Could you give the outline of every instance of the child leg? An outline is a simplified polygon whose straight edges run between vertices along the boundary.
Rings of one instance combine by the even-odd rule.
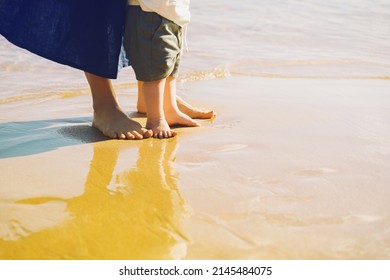
[[[209,119],[213,118],[216,114],[213,110],[205,110],[195,107],[188,103],[178,96],[176,96],[176,102],[178,107],[180,111],[184,113],[190,117],[194,119]],[[143,82],[139,81],[138,84],[138,92],[137,107],[137,111],[140,113],[146,113],[145,105],[143,95]]]
[[[176,91],[176,80],[173,76],[168,76],[165,83],[164,100],[164,109],[165,117],[169,125],[174,125],[190,127],[196,127],[201,125],[192,119],[187,115],[180,111],[177,104]]]
[[[163,138],[169,138],[175,136],[177,133],[171,130],[165,118],[164,111],[164,91],[166,79],[154,81],[148,82],[142,82],[143,93],[147,118],[146,128],[151,129],[153,133],[153,137],[162,139]]]

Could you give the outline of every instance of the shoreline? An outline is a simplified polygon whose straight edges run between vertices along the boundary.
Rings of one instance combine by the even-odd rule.
[[[0,259],[265,259],[390,259],[390,217],[390,191],[387,187],[390,179],[390,107],[389,84],[388,80],[272,79],[234,75],[227,78],[179,83],[178,92],[184,99],[202,107],[214,109],[218,115],[214,121],[201,121],[202,128],[178,128],[178,137],[168,140],[121,141],[104,139],[90,127],[91,113],[89,94],[66,98],[51,98],[1,104],[0,143],[0,245]],[[117,87],[118,95],[123,108],[134,113],[136,93],[133,87]],[[136,119],[142,123],[146,120],[141,117]]]

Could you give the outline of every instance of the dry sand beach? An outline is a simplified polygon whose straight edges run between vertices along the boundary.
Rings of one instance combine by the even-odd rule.
[[[245,38],[258,31],[267,39],[262,47],[252,36],[244,47],[253,50],[234,61],[227,61],[235,42],[207,53],[207,45],[215,47],[230,39],[222,27],[226,15],[218,15],[213,31],[222,31],[222,39],[209,38],[199,20],[207,16],[201,5],[205,0],[193,4],[194,18],[189,33],[190,52],[183,58],[183,69],[178,89],[182,97],[197,106],[214,109],[218,114],[214,120],[203,120],[201,128],[177,128],[178,136],[168,140],[119,141],[107,139],[91,126],[92,115],[90,94],[81,72],[36,57],[7,43],[3,37],[0,41],[0,259],[390,259],[390,66],[387,52],[389,36],[378,32],[374,55],[364,47],[351,48],[351,57],[342,54],[349,47],[333,40],[328,49],[336,48],[341,57],[319,50],[317,59],[306,57],[307,51],[291,42],[291,53],[273,49],[272,44],[282,45],[292,38],[276,42],[279,29],[253,28],[244,33]],[[131,69],[123,69],[114,85],[121,104],[135,119],[144,124],[145,117],[135,113],[136,89]],[[301,35],[303,40],[312,36],[311,29]],[[275,19],[264,16],[268,28]],[[313,42],[307,39],[306,44],[315,49]],[[376,17],[378,27],[384,23]],[[277,10],[289,8],[282,5]]]

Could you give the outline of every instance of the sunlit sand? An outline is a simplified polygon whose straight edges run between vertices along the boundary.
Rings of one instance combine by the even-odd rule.
[[[44,59],[16,47],[0,36],[0,259],[390,259],[390,8],[387,0],[323,1],[264,1],[246,0],[242,2],[191,0],[192,19],[187,34],[189,51],[183,54],[178,82],[178,96],[194,107],[207,109],[196,116],[200,118],[216,113],[216,118],[199,120],[200,128],[173,128],[177,135],[172,139],[148,139],[140,141],[111,140],[92,127],[93,117],[91,94],[83,72]],[[121,108],[133,119],[146,126],[145,110],[137,100],[137,83],[132,68],[124,68],[113,82]],[[108,126],[108,136],[113,130],[128,131],[129,125]],[[101,130],[107,123],[95,123]]]
[[[178,84],[185,98],[200,107],[212,107],[218,114],[214,120],[200,120],[202,128],[179,128],[177,137],[167,140],[148,139],[140,141],[109,140],[92,127],[88,93],[64,99],[38,97],[18,102],[1,103],[0,145],[0,259],[384,259],[390,259],[390,190],[388,186],[390,181],[390,101],[388,80],[274,79],[234,75],[229,77]],[[136,114],[136,88],[130,85],[116,88],[124,108],[135,108],[129,113],[144,125],[145,117]],[[15,113],[28,102],[29,115]]]

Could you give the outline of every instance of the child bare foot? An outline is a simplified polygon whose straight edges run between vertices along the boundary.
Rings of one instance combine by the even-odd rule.
[[[172,111],[166,111],[165,113],[165,117],[169,125],[174,126],[194,127],[198,127],[201,125],[200,124],[187,115],[180,111],[170,110]]]
[[[153,133],[153,137],[161,139],[173,137],[177,135],[176,131],[171,130],[167,122],[164,118],[159,118],[157,119],[147,118],[146,128],[150,129]]]
[[[177,95],[177,103],[179,110],[188,116],[193,119],[211,119],[215,117],[216,113],[212,110],[205,110],[198,108],[192,106],[179,97]]]
[[[186,102],[181,98],[177,96],[176,97],[177,105],[181,112],[182,112],[188,116],[193,119],[211,119],[215,117],[216,113],[212,110],[204,110],[193,106]],[[139,90],[138,94],[137,109],[138,113],[145,114],[146,112],[145,104],[144,103],[143,92]]]
[[[116,107],[110,108],[103,108],[99,110],[95,110],[92,125],[93,126],[98,129],[106,136],[115,139],[141,140],[142,139],[151,137],[153,133],[151,130],[144,129],[139,123],[129,118],[120,108]]]

